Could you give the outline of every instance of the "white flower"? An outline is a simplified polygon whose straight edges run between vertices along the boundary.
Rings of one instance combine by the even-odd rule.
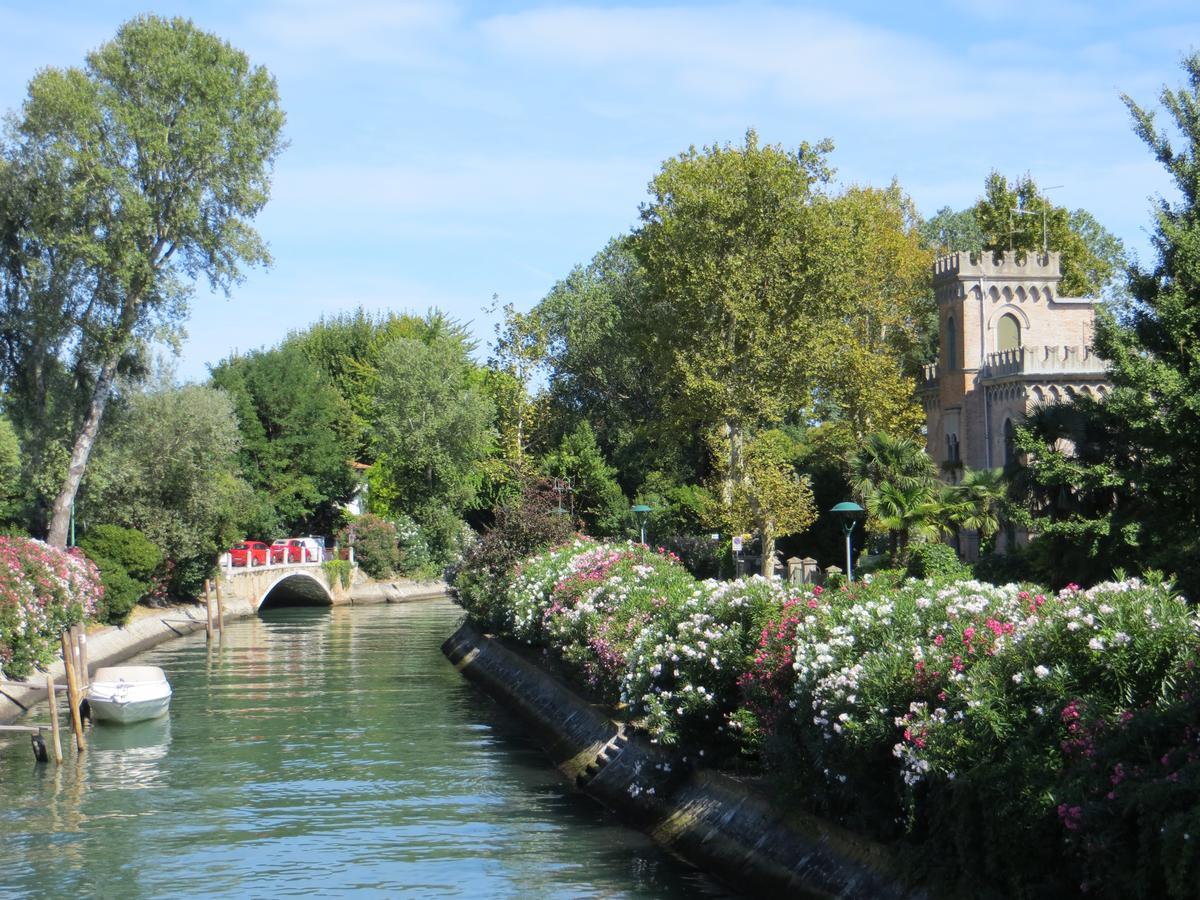
[[[1106,647],[1103,638],[1096,637],[1089,640],[1089,648],[1096,651],[1101,651]]]
[[[1034,670],[1035,675],[1040,679],[1043,679],[1047,677],[1051,674],[1051,670],[1044,665],[1038,665]]]
[[[1016,684],[1021,684],[1023,680],[1023,674],[1019,672],[1012,675],[1012,681]]]

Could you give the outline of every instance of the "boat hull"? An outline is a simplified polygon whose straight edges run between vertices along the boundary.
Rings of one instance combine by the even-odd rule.
[[[147,666],[104,667],[97,671],[88,692],[88,703],[93,720],[121,723],[131,723],[160,717],[168,711],[172,690],[161,669]]]
[[[105,700],[89,697],[88,702],[93,721],[105,721],[124,724],[157,718],[169,712],[170,694],[162,698],[123,702],[112,700]]]

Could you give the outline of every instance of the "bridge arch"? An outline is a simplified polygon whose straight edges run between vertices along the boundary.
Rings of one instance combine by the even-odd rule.
[[[260,612],[263,608],[283,606],[331,606],[334,602],[334,597],[324,580],[309,572],[294,572],[282,573],[259,594],[256,607]]]

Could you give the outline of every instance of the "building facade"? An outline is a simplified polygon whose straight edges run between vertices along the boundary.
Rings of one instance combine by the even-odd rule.
[[[1109,389],[1105,364],[1091,351],[1096,299],[1059,297],[1060,254],[1011,252],[957,253],[939,258],[934,265],[934,284],[939,320],[939,355],[937,363],[926,366],[917,389],[926,413],[927,450],[949,481],[956,480],[962,468],[997,468],[1005,465],[1013,456],[1013,430],[1036,405],[1084,394],[1103,396]]]

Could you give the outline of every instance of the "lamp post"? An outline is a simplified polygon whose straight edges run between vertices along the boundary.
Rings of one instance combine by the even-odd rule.
[[[652,511],[652,507],[644,504],[636,504],[630,508],[637,518],[640,527],[641,539],[642,544],[646,544],[646,525],[648,514]]]
[[[854,501],[844,501],[834,506],[830,511],[837,516],[845,536],[846,544],[846,566],[847,580],[852,581],[852,572],[851,535],[857,523],[857,517],[866,511]]]
[[[569,495],[572,487],[569,478],[556,478],[553,479],[553,487],[556,492],[558,499],[558,504],[557,508],[554,512],[561,515],[566,513],[567,509],[563,507],[562,500],[562,496],[564,489]]]

